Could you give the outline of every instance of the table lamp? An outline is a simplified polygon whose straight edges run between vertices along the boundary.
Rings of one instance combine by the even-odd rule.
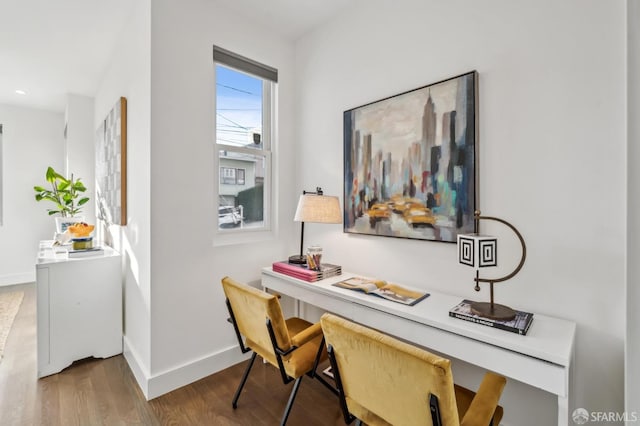
[[[522,267],[526,258],[526,246],[523,237],[514,226],[502,219],[488,216],[481,216],[481,211],[475,211],[474,217],[476,234],[459,234],[457,238],[458,256],[459,263],[476,268],[476,273],[474,290],[480,291],[480,282],[490,283],[490,302],[472,302],[471,307],[472,313],[487,318],[497,320],[512,320],[516,314],[514,310],[507,306],[494,303],[494,283],[506,281],[516,275]],[[510,228],[516,235],[520,241],[522,249],[521,259],[515,270],[504,277],[487,279],[478,277],[480,268],[497,267],[497,238],[492,236],[478,234],[479,220],[491,220],[499,222]]]
[[[334,196],[325,196],[321,188],[317,187],[315,192],[304,191],[299,200],[294,218],[294,221],[301,222],[301,232],[300,251],[299,255],[293,255],[289,257],[289,262],[297,264],[306,264],[306,258],[303,254],[304,226],[305,222],[320,223],[328,223],[337,224],[342,223],[342,214],[338,197]]]

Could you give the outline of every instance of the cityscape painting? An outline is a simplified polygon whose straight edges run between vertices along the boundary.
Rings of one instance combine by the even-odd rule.
[[[474,232],[474,214],[477,204],[477,72],[473,71],[462,75],[349,110],[344,112],[344,232],[447,242],[456,242],[457,234]]]

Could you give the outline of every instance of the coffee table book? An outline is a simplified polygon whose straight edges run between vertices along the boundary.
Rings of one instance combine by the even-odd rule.
[[[101,247],[92,247],[92,248],[73,250],[68,250],[68,258],[72,258],[93,257],[94,256],[104,255],[104,249]]]
[[[396,284],[388,283],[386,281],[359,277],[352,277],[345,280],[332,284],[334,286],[351,290],[362,292],[366,294],[373,295],[398,303],[410,306],[412,306],[431,295],[421,291],[411,290]]]
[[[278,272],[287,275],[306,281],[313,282],[336,275],[341,275],[341,266],[332,264],[322,263],[320,272],[310,269],[305,265],[293,264],[286,261],[273,262],[272,268],[274,272]]]
[[[503,320],[495,320],[479,316],[471,312],[471,305],[472,301],[465,299],[449,311],[449,316],[459,319],[499,329],[508,331],[522,335],[526,335],[533,321],[533,313],[520,311],[516,311],[516,318],[507,321]]]

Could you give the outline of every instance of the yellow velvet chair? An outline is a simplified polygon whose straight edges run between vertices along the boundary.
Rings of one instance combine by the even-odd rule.
[[[486,373],[477,394],[454,384],[449,360],[443,358],[374,330],[328,313],[321,316],[321,323],[345,421],[348,425],[355,419],[368,425],[384,425],[409,426],[413,425],[476,426],[498,425],[503,413],[502,407],[497,405],[507,379],[494,373]]]
[[[280,370],[282,379],[285,384],[295,381],[280,424],[285,425],[303,376],[307,375],[320,381],[337,395],[336,390],[320,376],[315,374],[317,365],[327,357],[320,323],[313,324],[302,319],[294,317],[285,320],[277,297],[229,278],[224,277],[222,283],[230,316],[229,320],[233,325],[242,353],[253,351],[251,359],[234,396],[232,405],[235,410],[240,395],[257,355],[261,357]]]

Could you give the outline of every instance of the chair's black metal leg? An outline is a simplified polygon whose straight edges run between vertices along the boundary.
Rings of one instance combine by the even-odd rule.
[[[317,370],[323,352],[325,348],[325,340],[324,336],[323,336],[319,347],[316,356],[312,370],[307,373],[306,374],[312,378],[314,378],[318,380],[333,393],[337,396],[339,395],[338,390],[332,385],[321,377],[321,373],[318,373]]]
[[[299,387],[302,380],[304,376],[300,376],[299,378],[295,380],[284,414],[281,422],[281,426],[285,426],[292,407],[294,401]]]
[[[239,398],[241,391],[245,384],[251,369],[257,356],[257,352],[253,352],[251,359],[248,366],[245,371],[241,381],[238,388],[237,389],[232,402],[232,406],[235,410],[237,407],[237,402]]]
[[[325,387],[331,391],[334,395],[339,396],[339,391],[331,384],[321,377],[319,373],[314,374],[314,378],[321,382]]]
[[[339,400],[345,424],[350,425],[357,418],[350,413],[346,403],[346,399],[338,366],[333,346],[330,343],[327,348],[327,351],[330,362],[331,365],[335,383],[337,388]]]
[[[321,357],[325,347],[325,339],[324,335],[323,335],[314,361],[313,367],[310,373],[310,377],[314,378],[315,377],[317,373],[316,371],[318,367]]]
[[[430,410],[432,421],[433,426],[442,426],[442,421],[439,406],[439,401],[436,395],[430,393],[429,397],[430,405]]]
[[[363,422],[362,424],[362,420],[358,419],[356,419],[356,421],[355,426],[362,426]]]

